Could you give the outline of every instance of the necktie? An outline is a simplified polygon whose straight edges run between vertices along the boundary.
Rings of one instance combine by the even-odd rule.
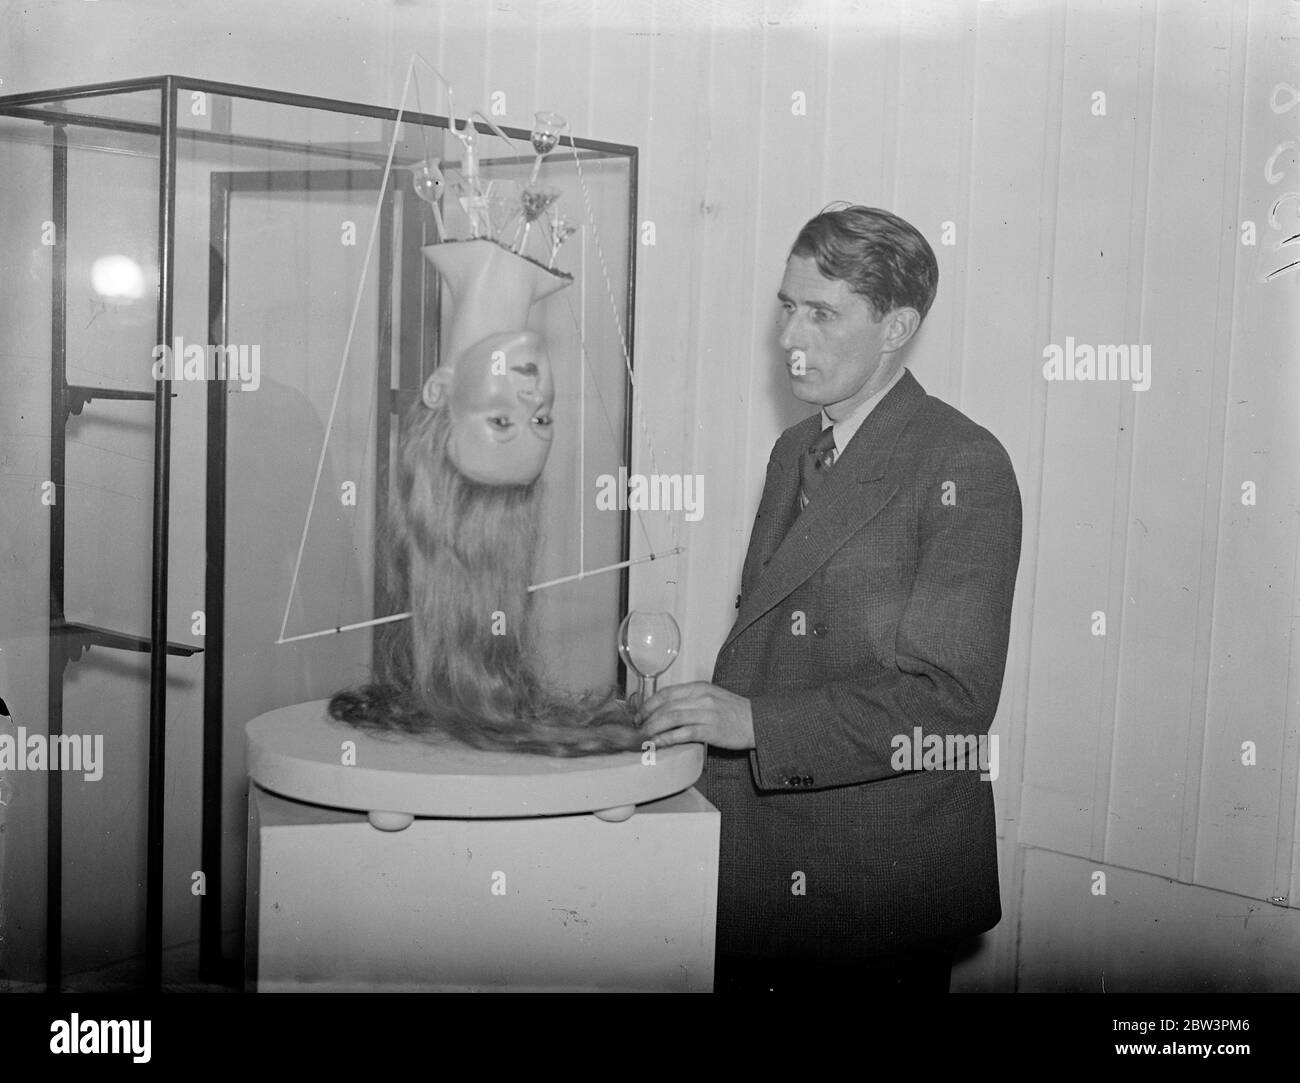
[[[832,426],[822,430],[818,438],[800,458],[800,468],[801,494],[805,506],[824,481],[837,456]]]

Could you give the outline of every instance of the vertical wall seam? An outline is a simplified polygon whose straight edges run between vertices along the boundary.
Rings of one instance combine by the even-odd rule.
[[[824,28],[824,59],[823,63],[824,79],[822,85],[823,112],[829,117],[831,109],[831,100],[834,83],[834,53],[833,44],[837,29],[834,17],[834,0],[823,0],[821,23]],[[832,148],[831,124],[827,123],[822,129],[822,163],[818,205],[819,210],[827,205],[830,200],[828,184],[831,173]]]
[[[1282,761],[1279,783],[1275,852],[1270,897],[1274,899],[1286,898],[1288,907],[1300,907],[1300,899],[1293,897],[1292,888],[1296,870],[1297,835],[1300,831],[1300,762],[1300,695],[1295,690],[1300,677],[1300,637],[1297,633],[1300,599],[1296,584],[1300,579],[1300,523],[1293,514],[1288,517],[1296,534],[1292,570],[1290,619],[1288,623],[1289,661],[1280,738]],[[1296,7],[1293,3],[1287,14],[1278,14],[1278,22],[1284,25],[1289,16],[1294,28]],[[1293,290],[1300,286],[1298,282],[1289,285]],[[1300,507],[1293,506],[1293,513],[1300,513]]]
[[[965,216],[958,226],[961,232],[957,247],[964,255],[960,261],[954,259],[954,266],[960,266],[950,337],[949,357],[956,371],[954,401],[959,410],[965,407],[965,373],[968,362],[967,339],[967,286],[971,279],[970,265],[973,253],[972,232],[975,199],[974,148],[976,120],[979,110],[978,92],[979,48],[979,0],[973,0],[975,8],[968,7],[969,20],[967,36],[970,42],[966,54],[967,84],[969,107],[969,123],[966,128],[961,156],[962,167],[960,173],[966,184]]]
[[[1226,287],[1223,279],[1224,251],[1220,248],[1220,274],[1214,340],[1214,361],[1223,356],[1222,366],[1216,365],[1215,384],[1211,396],[1210,430],[1207,441],[1207,480],[1217,462],[1219,482],[1215,492],[1208,485],[1202,514],[1203,534],[1197,614],[1197,644],[1205,643],[1194,657],[1194,673],[1200,673],[1196,685],[1200,702],[1199,718],[1191,716],[1199,726],[1199,734],[1189,733],[1187,745],[1187,776],[1189,790],[1185,804],[1194,813],[1184,820],[1180,859],[1180,879],[1195,884],[1198,876],[1201,796],[1205,786],[1207,769],[1206,744],[1209,738],[1209,700],[1216,639],[1214,627],[1218,598],[1218,568],[1221,546],[1221,527],[1226,507],[1227,461],[1226,440],[1230,407],[1235,330],[1234,321],[1240,255],[1235,225],[1240,204],[1245,155],[1245,111],[1250,69],[1250,8],[1248,0],[1237,0],[1233,14],[1244,8],[1244,18],[1234,18],[1233,56],[1225,138],[1225,159],[1236,166],[1236,178],[1222,212],[1224,219],[1232,223],[1230,244],[1232,249]],[[1232,132],[1232,95],[1238,95],[1236,157],[1228,155]],[[1221,404],[1216,419],[1212,405],[1217,398]],[[1235,77],[1239,63],[1240,78]]]
[[[1036,467],[1034,503],[1037,516],[1022,545],[1021,568],[1027,581],[1021,604],[1025,607],[1024,665],[1012,716],[1023,719],[1022,740],[1013,784],[1006,787],[1011,801],[1007,820],[1015,824],[1014,840],[1017,850],[1011,894],[1019,901],[1006,947],[1009,955],[1000,968],[1004,979],[1010,970],[1011,986],[1018,987],[1018,961],[1024,886],[1024,844],[1020,842],[1025,776],[1030,735],[1029,711],[1034,652],[1034,632],[1040,564],[1047,430],[1049,382],[1041,378],[1031,381],[1031,397],[1037,412],[1037,429],[1030,427],[1029,465]],[[1057,136],[1054,152],[1047,138],[1039,193],[1040,222],[1037,267],[1039,286],[1035,316],[1040,342],[1051,341],[1054,301],[1054,276],[1059,225],[1058,203],[1061,179],[1068,6],[1052,6],[1048,48],[1056,68],[1049,67],[1046,80],[1044,117],[1049,117],[1055,107]]]
[[[1124,646],[1128,624],[1125,612],[1125,599],[1129,598],[1132,500],[1137,461],[1138,392],[1120,385],[1119,418],[1126,423],[1118,443],[1116,485],[1112,506],[1111,568],[1117,567],[1120,595],[1118,633],[1113,639],[1106,666],[1111,680],[1108,687],[1110,736],[1104,801],[1100,801],[1102,845],[1102,861],[1109,861],[1112,818],[1110,814],[1120,736],[1120,694],[1124,673]],[[1153,14],[1139,26],[1138,76],[1135,91],[1136,120],[1133,136],[1133,176],[1130,188],[1130,222],[1127,259],[1129,269],[1123,324],[1124,341],[1142,343],[1143,300],[1147,275],[1147,214],[1151,193],[1151,162],[1155,138],[1153,113],[1157,78],[1160,17],[1158,3],[1142,5]],[[1120,486],[1119,466],[1126,451],[1128,459],[1127,475]],[[1143,135],[1146,145],[1140,174],[1137,166]]]
[[[885,114],[889,130],[889,137],[883,143],[892,147],[888,206],[891,210],[897,206],[899,189],[899,176],[901,152],[899,125],[897,120],[902,89],[902,54],[903,20],[901,3],[894,3],[895,16],[893,38],[893,80],[885,85],[892,87],[892,94],[885,104]]]
[[[743,493],[746,499],[753,490],[754,467],[750,444],[753,431],[753,413],[755,402],[756,379],[764,366],[755,363],[762,350],[751,328],[748,344],[750,361],[746,383],[747,405],[742,415],[744,419],[743,436],[740,446],[746,450],[743,456]],[[768,76],[769,53],[768,46],[768,16],[771,6],[770,1],[764,4],[764,15],[758,29],[760,84],[762,88],[758,105],[760,121],[756,138],[759,163],[765,160],[768,144],[767,134]],[[760,167],[754,198],[754,221],[764,223],[765,194],[763,177],[765,173]],[[750,310],[755,313],[759,312],[758,288],[759,274],[757,268],[750,272],[749,292],[751,301]],[[766,464],[765,457],[763,467],[765,474]]]

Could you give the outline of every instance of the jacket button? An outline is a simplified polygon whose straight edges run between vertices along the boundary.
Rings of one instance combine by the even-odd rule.
[[[813,785],[813,776],[803,776],[803,785],[808,786]]]
[[[735,606],[736,609],[739,609],[741,604],[741,595],[738,594],[736,599]]]
[[[820,623],[813,626],[812,630],[812,634],[814,637],[821,638],[827,636],[829,629],[825,624]]]

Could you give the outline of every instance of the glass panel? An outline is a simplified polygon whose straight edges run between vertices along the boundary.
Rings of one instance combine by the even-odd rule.
[[[13,722],[0,718],[0,728],[14,736],[19,726],[46,746],[46,769],[8,773],[0,785],[0,930],[0,971],[17,983],[44,982],[49,788],[61,790],[62,972],[67,988],[109,988],[135,978],[99,968],[143,953],[149,661],[150,588],[154,386],[150,371],[157,319],[158,140],[153,134],[104,126],[103,117],[158,121],[157,91],[43,107],[36,115],[69,120],[68,126],[0,114],[0,231],[0,271],[6,284],[0,315],[0,454],[5,507],[30,511],[5,516],[3,546],[22,572],[0,578],[0,691]],[[86,758],[81,770],[53,771],[55,752],[46,737],[61,730]],[[66,408],[52,407],[51,389],[67,386]],[[75,122],[82,113],[102,119],[91,126]],[[62,618],[51,637],[51,610]]]
[[[267,709],[328,695],[368,676],[372,628],[275,645],[288,604],[287,636],[385,616],[399,606],[376,577],[376,526],[385,510],[402,406],[437,366],[443,332],[441,286],[421,246],[471,233],[471,221],[450,183],[437,213],[414,192],[413,170],[440,159],[451,183],[469,168],[462,144],[436,117],[393,122],[350,112],[178,89],[171,342],[158,344],[159,92],[87,96],[0,110],[0,274],[0,482],[9,508],[30,505],[33,514],[4,516],[0,541],[21,574],[0,577],[0,735],[46,735],[46,722],[85,739],[101,773],[0,772],[0,931],[22,927],[25,935],[0,937],[0,973],[11,988],[44,982],[48,792],[62,788],[60,981],[66,989],[139,988],[144,978],[151,542],[155,361],[172,375],[169,637],[164,919],[165,981],[194,980],[200,904],[190,877],[201,868],[201,808],[205,680],[220,678],[223,772],[221,903],[225,958],[241,959],[246,825],[244,723]],[[625,571],[581,577],[626,557],[626,512],[596,509],[597,480],[626,466],[628,385],[619,326],[627,327],[630,158],[562,145],[540,175],[579,227],[555,259],[576,281],[531,309],[530,326],[544,334],[556,373],[555,438],[543,478],[543,529],[535,580],[573,579],[535,594],[539,671],[556,687],[608,687],[619,675],[615,643]],[[527,134],[506,140],[483,129],[476,143],[478,171],[497,196],[489,214],[509,215],[534,164]],[[554,253],[544,219],[527,229],[494,217],[502,241],[547,264]],[[225,578],[214,596],[206,583],[213,560]],[[225,542],[213,550],[208,530],[222,527]],[[50,598],[61,621],[50,636]],[[390,145],[395,169],[383,184]]]

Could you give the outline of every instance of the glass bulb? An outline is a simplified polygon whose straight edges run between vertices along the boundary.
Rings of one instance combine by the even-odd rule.
[[[630,611],[619,627],[618,651],[625,664],[638,677],[638,688],[630,699],[634,707],[640,708],[657,689],[657,678],[669,668],[678,655],[680,646],[680,629],[671,615],[665,612]]]
[[[567,126],[567,119],[558,113],[541,111],[535,114],[535,122],[531,135],[532,146],[538,156],[544,156],[550,153],[558,143],[561,134]]]
[[[440,169],[440,162],[435,159],[423,162],[412,170],[412,187],[419,198],[432,205],[436,205],[440,199],[445,183],[445,178]]]

